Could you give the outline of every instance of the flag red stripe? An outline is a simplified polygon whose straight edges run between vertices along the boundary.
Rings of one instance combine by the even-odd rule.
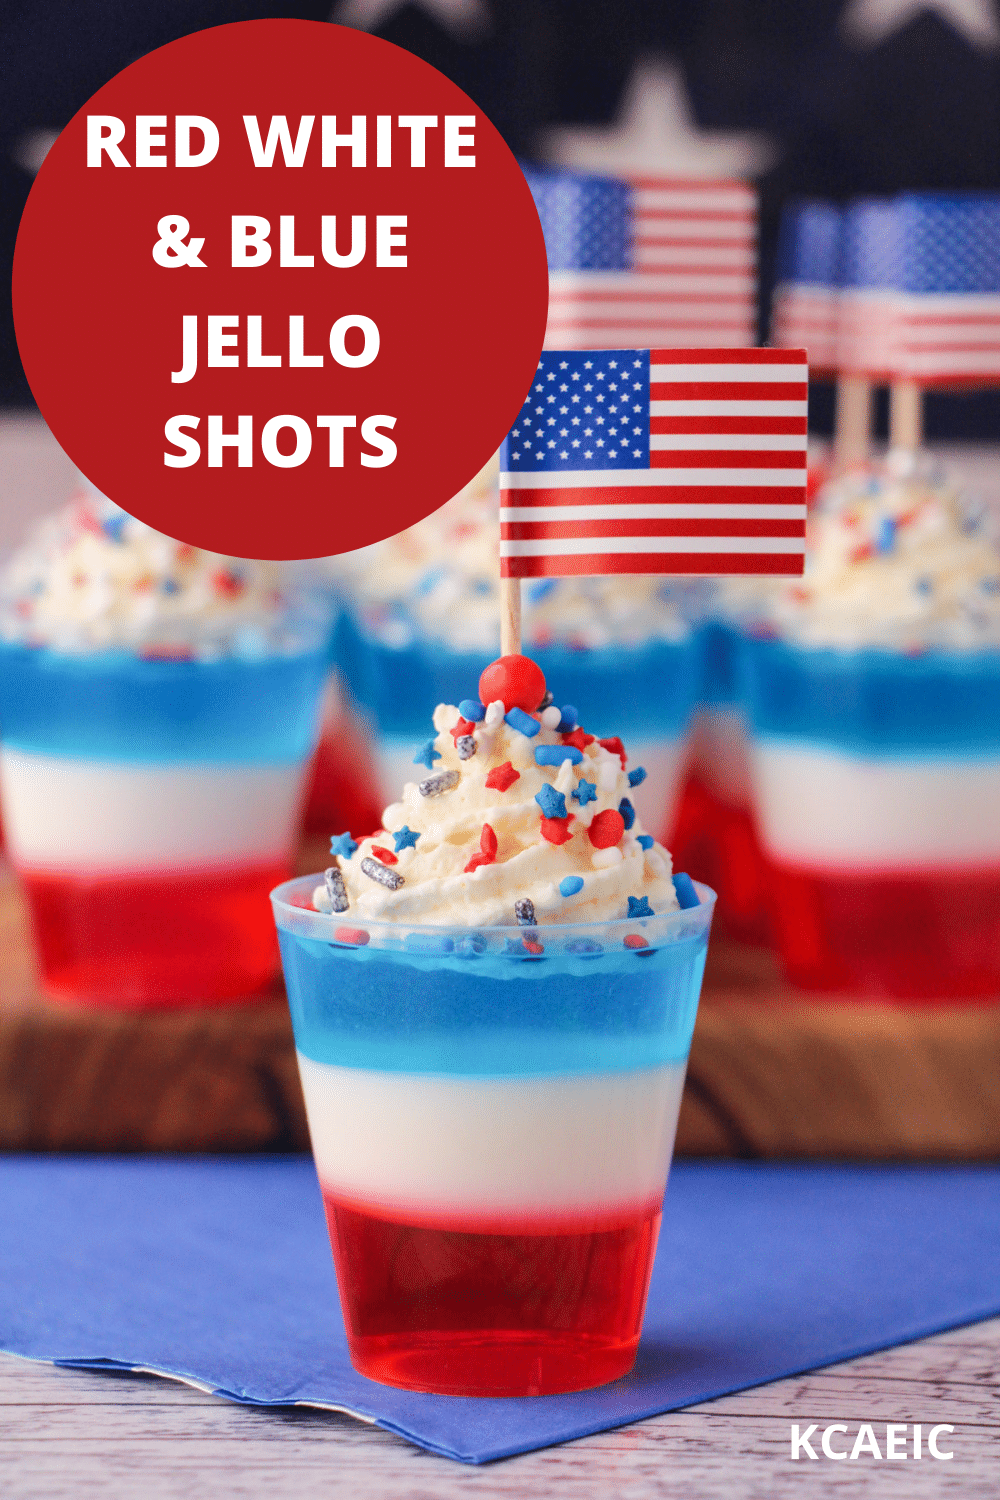
[[[805,537],[805,523],[803,519],[780,520],[674,519],[628,520],[591,520],[528,522],[501,522],[501,540],[506,541],[657,537],[666,536],[726,536]]]
[[[650,424],[652,434],[719,434],[804,435],[807,431],[807,417],[749,416],[652,416]]]
[[[772,452],[761,450],[715,450],[699,451],[684,449],[654,450],[650,455],[650,467],[658,469],[685,468],[761,468],[802,469],[804,478],[807,461],[805,450]]]
[[[501,505],[514,508],[543,506],[602,504],[803,504],[806,474],[803,470],[803,486],[736,486],[716,485],[694,486],[614,486],[587,488],[537,488],[508,490],[500,487]]]
[[[604,554],[596,554],[562,557],[501,558],[501,577],[589,576],[643,574],[679,574],[802,575],[804,558],[797,554],[718,554]]]
[[[689,303],[702,304],[731,304],[741,307],[753,306],[754,298],[750,293],[703,291],[664,291],[653,289],[646,291],[639,290],[617,293],[599,289],[591,290],[558,289],[551,292],[549,302],[550,309],[562,301],[574,304],[615,305],[662,303],[666,305]]]
[[[754,347],[742,349],[702,349],[698,348],[654,349],[649,352],[651,365],[662,364],[678,365],[686,363],[701,364],[717,363],[722,364],[773,364],[806,363],[806,351],[803,347],[791,350]],[[791,360],[791,354],[800,357]]]
[[[806,382],[695,382],[654,380],[650,385],[651,399],[702,400],[779,400],[800,401],[807,400],[808,386]]]

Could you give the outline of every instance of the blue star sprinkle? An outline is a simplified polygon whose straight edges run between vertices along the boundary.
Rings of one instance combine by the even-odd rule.
[[[635,820],[635,812],[632,802],[627,798],[623,797],[619,803],[618,810],[623,819],[626,830],[631,829]]]
[[[646,779],[647,773],[646,768],[639,766],[628,772],[628,780],[631,788],[633,788],[639,785]]]
[[[333,856],[350,859],[359,846],[357,842],[352,839],[348,831],[330,838],[330,851]]]
[[[700,905],[699,897],[690,876],[684,873],[673,874],[672,880],[679,905],[681,909],[690,909]]]
[[[543,817],[560,819],[567,817],[567,812],[564,795],[549,784],[545,784],[535,796],[535,801],[540,806]]]
[[[560,882],[559,887],[560,894],[565,898],[576,894],[583,889],[584,882],[581,876],[567,876]]]
[[[649,904],[648,897],[644,896],[637,898],[629,895],[627,918],[651,917],[655,915]]]
[[[539,745],[535,751],[535,761],[540,766],[560,766],[566,759],[576,766],[584,759],[581,751],[570,745]]]
[[[405,825],[392,833],[395,852],[398,853],[403,849],[415,847],[420,836],[420,832],[414,832]]]
[[[514,707],[505,716],[505,722],[512,728],[518,731],[527,737],[533,737],[538,734],[541,726],[539,722],[519,708]]]
[[[431,737],[413,757],[413,764],[421,764],[431,770],[435,760],[441,758],[441,753],[435,749],[435,740]]]
[[[571,793],[572,798],[578,801],[581,807],[586,806],[588,802],[597,799],[597,785],[581,778]]]
[[[647,834],[640,834],[638,837],[638,841],[640,845],[644,850],[648,850],[652,848],[655,841],[653,837]]]

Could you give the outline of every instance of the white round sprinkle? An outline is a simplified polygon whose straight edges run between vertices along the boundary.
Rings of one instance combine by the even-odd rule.
[[[562,718],[562,710],[552,705],[542,711],[541,718],[541,722],[544,727],[550,729],[556,729]]]
[[[483,722],[488,726],[492,727],[498,724],[504,719],[505,713],[504,705],[502,700],[496,700],[487,706]]]

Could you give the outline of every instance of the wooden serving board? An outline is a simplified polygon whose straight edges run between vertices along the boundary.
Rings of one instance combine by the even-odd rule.
[[[758,949],[713,943],[692,1051],[678,1135],[678,1152],[693,1155],[981,1160],[1000,1156],[1000,1005],[957,1005],[934,1009],[800,997],[783,984],[772,956]],[[37,987],[25,909],[10,873],[0,878],[0,1149],[71,1151],[286,1151],[308,1149],[307,1134],[289,1021],[280,984],[261,1003],[167,1012],[123,1013],[77,1009],[45,1001]],[[322,849],[303,848],[302,869],[322,867]]]

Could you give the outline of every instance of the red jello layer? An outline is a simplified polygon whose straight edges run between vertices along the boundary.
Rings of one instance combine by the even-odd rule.
[[[382,1383],[420,1391],[469,1396],[519,1396],[565,1392],[604,1384],[627,1373],[634,1363],[661,1215],[647,1214],[617,1228],[576,1233],[555,1228],[543,1219],[512,1234],[422,1227],[365,1213],[325,1192],[324,1198],[352,1361],[357,1371]]]
[[[663,841],[672,852],[674,869],[684,871],[716,890],[718,899],[713,925],[717,935],[764,946],[771,938],[768,914],[769,867],[758,837],[755,821],[750,810],[722,801],[693,773],[686,781],[679,802],[673,829],[666,831]]]
[[[53,998],[98,1007],[192,1006],[252,997],[273,982],[280,959],[267,895],[292,873],[286,862],[266,863],[160,874],[142,871],[125,875],[91,875],[21,871],[22,880],[29,901],[44,987]]]
[[[814,872],[774,865],[771,878],[772,919],[776,940],[789,980],[802,989],[827,992],[836,991],[857,997],[942,1002],[1000,996],[1000,868],[899,874]]]

